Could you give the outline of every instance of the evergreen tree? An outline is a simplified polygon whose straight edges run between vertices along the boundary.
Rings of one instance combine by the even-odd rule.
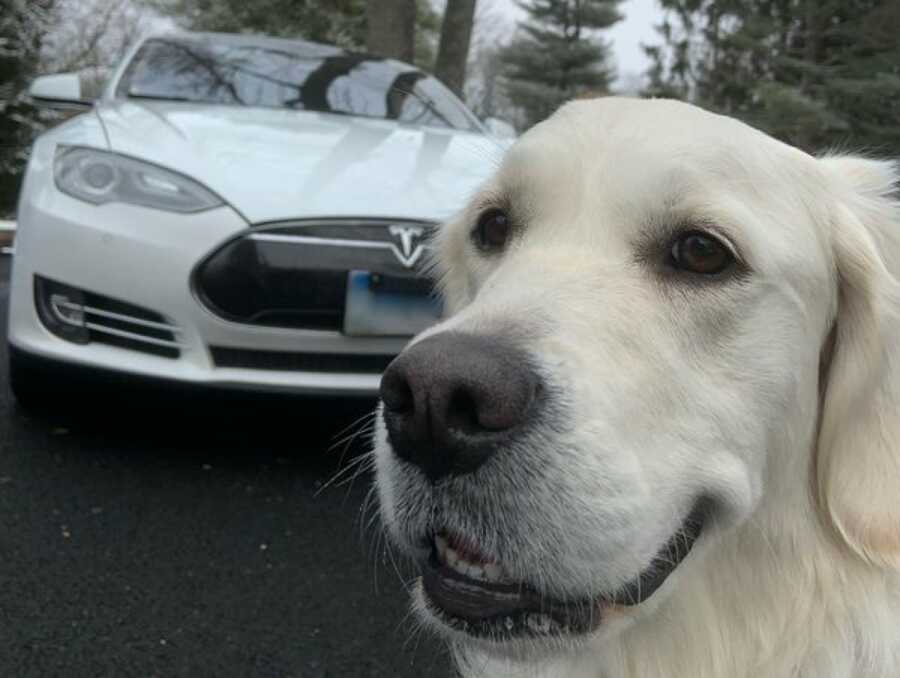
[[[507,93],[512,103],[522,110],[527,127],[551,115],[559,105],[578,95],[606,93],[613,77],[612,68],[609,62],[609,46],[597,37],[595,32],[609,27],[621,19],[616,7],[622,0],[526,0],[519,4],[529,14],[529,20],[521,26],[521,32],[500,55],[507,84]]]
[[[25,95],[25,91],[32,77],[39,59],[42,41],[46,35],[55,0],[8,0],[0,14],[0,219],[11,215],[15,207],[22,171],[27,160],[26,147],[39,124],[32,106]]]
[[[649,72],[649,94],[685,98],[714,110],[734,115],[790,143],[812,150],[834,147],[866,148],[900,155],[900,2],[893,0],[661,0],[668,16],[658,28],[662,44],[646,48],[653,64]]]
[[[442,18],[441,14],[436,11],[429,0],[417,0],[416,13],[415,42],[415,57],[414,64],[426,70],[432,71],[435,63]]]

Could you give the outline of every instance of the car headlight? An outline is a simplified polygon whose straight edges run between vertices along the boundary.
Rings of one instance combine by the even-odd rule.
[[[216,195],[195,181],[175,172],[144,162],[110,152],[80,147],[59,146],[54,163],[54,177],[57,188],[68,195],[97,205],[115,202],[121,202],[169,211],[184,213],[199,212],[223,205],[223,201]]]

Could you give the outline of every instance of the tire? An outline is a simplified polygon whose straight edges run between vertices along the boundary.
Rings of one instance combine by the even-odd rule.
[[[19,407],[27,412],[40,413],[51,413],[59,410],[66,398],[60,387],[62,381],[59,374],[54,376],[51,370],[9,345],[9,359],[8,363],[10,388]],[[66,392],[72,387],[67,384]]]

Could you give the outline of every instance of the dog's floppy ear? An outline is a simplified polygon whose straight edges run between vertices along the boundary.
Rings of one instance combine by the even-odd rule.
[[[900,270],[900,207],[895,192],[899,169],[892,163],[848,157],[823,158],[839,206],[833,220],[833,240],[839,288],[837,316],[823,359],[823,400],[816,461],[817,491],[821,510],[844,542],[863,559],[878,566],[900,568],[900,290],[895,276]]]

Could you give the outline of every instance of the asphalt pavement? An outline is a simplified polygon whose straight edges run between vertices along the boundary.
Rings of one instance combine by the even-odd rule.
[[[417,633],[409,617],[403,581],[362,511],[372,478],[364,473],[353,482],[331,481],[337,472],[364,460],[365,442],[355,442],[346,452],[335,436],[372,403],[343,404],[303,399],[243,397],[231,400],[195,396],[172,403],[149,402],[125,389],[103,399],[88,391],[69,411],[38,414],[21,409],[8,392],[5,341],[0,358],[0,677],[242,677],[263,678],[450,677],[448,654],[433,638]],[[8,259],[0,261],[0,313],[5,338]]]

